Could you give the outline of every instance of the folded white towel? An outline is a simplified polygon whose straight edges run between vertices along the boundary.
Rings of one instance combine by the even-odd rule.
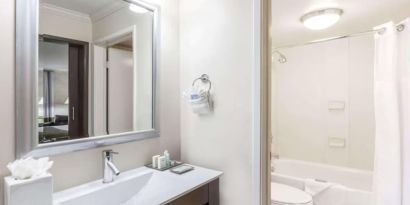
[[[305,182],[305,192],[313,196],[314,196],[318,195],[327,190],[333,186],[335,185],[335,184],[323,181],[319,181],[315,179],[306,179]]]

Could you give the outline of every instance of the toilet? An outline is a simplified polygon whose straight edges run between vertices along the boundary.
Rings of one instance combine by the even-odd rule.
[[[288,185],[272,182],[271,185],[271,205],[313,205],[313,203],[312,196],[301,190],[290,186]]]

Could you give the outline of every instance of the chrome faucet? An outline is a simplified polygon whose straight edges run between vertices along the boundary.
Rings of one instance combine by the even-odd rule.
[[[113,164],[113,154],[117,154],[119,153],[112,151],[114,150],[104,150],[103,153],[103,183],[110,183],[114,181],[114,177],[119,175],[120,173],[119,169]]]

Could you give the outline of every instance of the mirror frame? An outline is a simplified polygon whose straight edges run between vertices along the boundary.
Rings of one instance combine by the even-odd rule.
[[[82,139],[56,142],[45,144],[39,144],[36,136],[38,136],[37,121],[38,107],[37,109],[38,70],[39,22],[39,8],[40,0],[16,0],[16,28],[15,32],[16,42],[16,51],[15,96],[16,105],[15,118],[15,131],[16,141],[15,150],[16,158],[22,158],[30,156],[34,157],[38,157],[54,155],[89,149],[141,140],[160,136],[159,124],[158,101],[157,71],[159,48],[159,6],[148,4],[140,0],[122,0],[129,3],[138,5],[148,10],[153,13],[153,49],[152,76],[153,107],[152,105],[153,128],[148,130],[128,132],[116,134],[91,137]]]

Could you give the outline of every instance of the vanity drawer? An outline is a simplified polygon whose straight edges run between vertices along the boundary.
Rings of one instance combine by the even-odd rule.
[[[205,185],[200,187],[189,193],[167,204],[168,205],[219,205],[219,180],[215,180]]]

